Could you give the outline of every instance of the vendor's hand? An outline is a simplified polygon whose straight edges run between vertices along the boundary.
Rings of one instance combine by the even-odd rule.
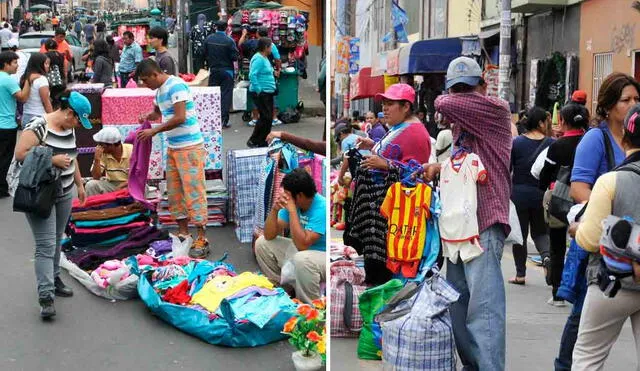
[[[72,160],[70,156],[67,154],[60,154],[52,157],[52,164],[57,167],[63,169],[67,169],[70,165]]]
[[[571,224],[568,229],[568,231],[569,235],[573,238],[575,238],[579,224],[581,224],[578,222],[576,223],[571,223]]]
[[[137,133],[137,139],[141,141],[148,140],[150,140],[156,133],[155,129],[144,129],[146,130],[142,130]]]
[[[441,164],[437,163],[433,163],[435,164],[424,164],[422,165],[423,171],[423,175],[422,173],[423,179],[424,179],[428,182],[433,181],[440,172],[441,170]]]
[[[356,140],[356,147],[360,149],[367,150],[368,150],[372,149],[375,144],[375,142],[371,139],[370,138],[358,137]]]
[[[276,211],[286,208],[287,204],[287,200],[283,190],[277,197],[272,208]]]
[[[367,155],[369,156],[364,156],[364,158],[361,162],[360,164],[363,168],[371,170],[372,169],[376,169],[383,170],[388,169],[388,162],[384,159],[381,157],[377,155]]]
[[[281,139],[281,136],[282,132],[280,131],[273,131],[269,133],[267,137],[267,142],[269,142],[269,143],[274,139],[276,138]]]
[[[293,197],[290,192],[285,190],[283,193],[285,197],[286,203],[286,208],[291,214],[291,212],[295,212],[298,210],[297,209],[294,198]]]
[[[94,155],[95,159],[99,159],[103,156],[104,152],[104,147],[101,145],[97,145],[95,149],[95,151]]]
[[[84,185],[81,185],[77,187],[78,198],[81,206],[85,204],[86,200],[86,191]]]

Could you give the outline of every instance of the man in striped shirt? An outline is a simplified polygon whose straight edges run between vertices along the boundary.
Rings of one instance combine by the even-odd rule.
[[[205,228],[208,218],[204,168],[205,166],[206,152],[203,145],[204,141],[196,115],[195,106],[190,89],[182,79],[166,74],[155,61],[149,59],[141,62],[137,68],[137,75],[147,87],[156,91],[154,111],[139,118],[142,123],[146,120],[152,121],[162,117],[162,124],[151,129],[138,131],[137,138],[141,140],[149,140],[158,133],[165,132],[168,140],[167,162],[166,169],[169,208],[179,227],[178,237],[184,239],[190,235],[188,228],[190,222],[197,227],[198,236],[189,253],[192,258],[204,258],[208,255],[209,247]]]
[[[477,154],[487,170],[487,182],[478,185],[477,196],[478,200],[477,213],[480,243],[485,253],[466,263],[460,260],[455,264],[449,261],[447,267],[447,278],[461,294],[460,299],[451,308],[453,326],[457,349],[466,370],[504,370],[505,356],[505,321],[506,309],[504,285],[501,268],[501,259],[506,236],[509,232],[509,198],[511,193],[510,158],[512,142],[509,104],[502,99],[485,96],[477,91],[483,72],[475,60],[461,56],[450,63],[446,78],[446,86],[450,94],[439,96],[435,102],[435,107],[448,121],[456,123],[453,130],[453,143],[458,146],[458,141],[471,152]],[[431,181],[440,170],[440,164],[425,165],[425,177]]]

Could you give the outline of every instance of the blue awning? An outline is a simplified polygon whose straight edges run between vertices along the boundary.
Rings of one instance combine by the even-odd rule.
[[[449,63],[454,59],[461,56],[462,48],[462,41],[458,38],[447,38],[445,39],[434,39],[417,41],[401,48],[399,59],[399,74],[446,73]]]

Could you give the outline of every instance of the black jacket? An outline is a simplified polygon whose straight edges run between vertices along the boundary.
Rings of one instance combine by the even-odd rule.
[[[233,62],[238,60],[239,52],[235,42],[224,33],[216,32],[206,37],[204,48],[204,54],[207,60],[209,69],[234,70]]]

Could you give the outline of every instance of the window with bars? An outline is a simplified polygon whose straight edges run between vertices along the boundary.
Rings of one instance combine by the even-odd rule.
[[[603,81],[607,76],[613,72],[613,53],[599,53],[594,55],[593,71],[593,75],[592,102],[592,115],[596,115],[597,101],[600,87]]]

